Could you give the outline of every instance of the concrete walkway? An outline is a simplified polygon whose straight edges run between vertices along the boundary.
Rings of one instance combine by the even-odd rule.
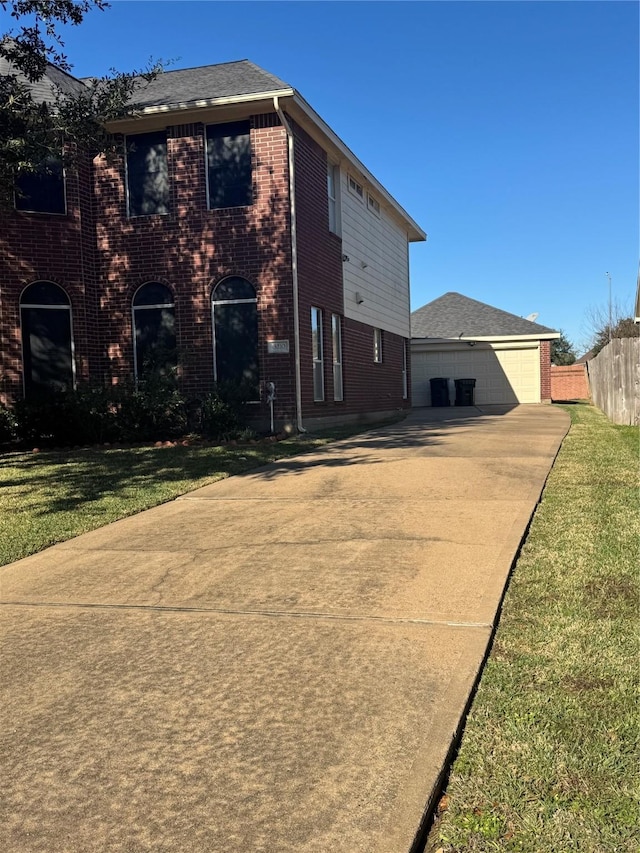
[[[2,803],[0,849],[17,853],[170,853],[409,853],[483,659],[508,572],[569,423],[566,413],[548,406],[523,406],[510,410],[416,409],[407,421],[201,489],[178,500],[82,536],[0,570],[2,755]]]

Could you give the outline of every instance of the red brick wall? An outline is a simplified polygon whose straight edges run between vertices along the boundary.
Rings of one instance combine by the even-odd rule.
[[[541,391],[541,402],[549,402],[551,399],[551,379],[550,370],[551,366],[550,353],[550,341],[546,340],[540,340],[540,371],[541,381],[540,385]]]
[[[552,365],[550,370],[551,380],[551,399],[555,401],[581,399],[590,399],[590,393],[589,383],[585,364],[575,364],[568,366],[558,366]]]
[[[258,300],[260,373],[262,382],[274,381],[277,389],[275,415],[277,422],[295,422],[295,352],[287,136],[275,113],[251,118],[254,203],[249,207],[221,210],[206,209],[205,130],[201,123],[168,127],[168,164],[172,195],[171,214],[128,218],[123,162],[109,164],[102,158],[82,164],[79,173],[67,179],[68,215],[63,217],[12,212],[0,223],[0,283],[1,335],[0,390],[6,403],[22,396],[22,366],[18,300],[25,285],[43,278],[64,286],[71,299],[77,379],[119,383],[133,379],[134,357],[131,304],[136,288],[148,281],[162,281],[174,294],[181,383],[188,394],[206,393],[213,381],[211,294],[217,282],[227,275],[242,275],[255,286]],[[383,331],[383,362],[373,364],[373,328],[344,318],[341,238],[329,232],[325,151],[292,122],[295,136],[296,187],[302,403],[304,418],[337,418],[410,406],[402,397],[402,338]],[[313,401],[310,306],[320,307],[324,312],[325,402]],[[342,317],[344,401],[334,402],[331,335],[331,313]],[[267,341],[289,340],[290,354],[268,354]],[[265,418],[269,410],[264,402],[255,412]]]
[[[14,211],[0,215],[0,402],[6,403],[21,397],[23,392],[22,357],[19,304],[20,296],[27,285],[39,280],[51,281],[61,286],[70,298],[76,347],[75,361],[77,378],[87,379],[92,352],[86,327],[90,310],[85,299],[93,268],[91,194],[88,179],[90,164],[82,162],[76,174],[68,174],[66,180],[67,215],[28,213]]]

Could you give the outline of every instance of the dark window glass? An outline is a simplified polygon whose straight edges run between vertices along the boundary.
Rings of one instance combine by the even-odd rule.
[[[38,282],[26,289],[21,300],[21,319],[24,365],[25,393],[27,397],[34,397],[52,390],[59,390],[73,387],[71,316],[69,299],[62,289],[53,283]]]
[[[166,214],[170,212],[170,190],[168,172],[166,131],[141,134],[127,137],[127,180],[129,199],[129,215],[133,217],[154,214]]]
[[[28,212],[34,212],[60,214],[66,214],[64,178],[62,160],[52,157],[47,159],[40,169],[36,172],[19,174],[16,181],[15,205],[17,210]]]
[[[177,347],[173,298],[168,288],[160,283],[148,283],[140,288],[134,296],[133,305],[136,357],[136,376],[141,378],[152,373],[169,374],[177,367]]]
[[[154,282],[150,282],[139,288],[134,297],[133,306],[164,305],[173,305],[173,297],[171,292],[168,287],[160,283]]]
[[[247,280],[237,277],[231,277],[219,283],[213,294],[213,306],[216,378],[217,382],[228,382],[246,385],[250,390],[252,399],[259,400],[258,337],[257,302],[254,288]]]
[[[251,205],[253,200],[250,134],[249,121],[229,123],[207,126],[207,152],[209,199],[210,209]]]
[[[214,302],[229,300],[251,299],[255,299],[256,295],[254,287],[245,279],[238,277],[229,277],[220,282],[216,287],[214,293]]]

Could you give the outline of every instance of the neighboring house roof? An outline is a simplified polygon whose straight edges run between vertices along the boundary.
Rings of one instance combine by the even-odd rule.
[[[509,313],[455,292],[449,292],[411,313],[411,338],[465,339],[472,338],[498,338],[521,337],[556,338],[560,334],[552,329]]]
[[[52,64],[48,63],[46,72],[43,78],[35,82],[30,82],[24,74],[14,67],[12,63],[4,57],[0,55],[0,76],[15,76],[19,81],[27,86],[31,92],[33,100],[39,103],[53,104],[58,94],[74,94],[88,90],[86,84]]]
[[[595,357],[593,349],[590,349],[587,353],[583,354],[580,358],[576,359],[575,364],[586,364],[590,360]]]

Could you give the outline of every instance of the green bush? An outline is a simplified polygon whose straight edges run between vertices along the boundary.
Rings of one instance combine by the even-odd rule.
[[[172,376],[154,374],[138,384],[137,388],[129,386],[119,386],[114,395],[114,402],[119,438],[123,441],[143,441],[175,438],[184,434],[187,429],[187,405]]]
[[[213,391],[202,400],[199,408],[200,420],[198,429],[204,436],[218,440],[227,440],[237,437],[246,427],[246,406],[253,395],[252,390],[248,385],[232,383],[218,383]]]
[[[80,386],[74,390],[50,392],[33,399],[19,401],[15,406],[16,428],[16,436],[21,443],[47,446],[68,446],[103,443],[117,439],[117,428],[115,415],[107,389],[90,386]]]
[[[15,440],[17,436],[17,422],[15,414],[12,410],[0,404],[0,444],[8,443]]]

